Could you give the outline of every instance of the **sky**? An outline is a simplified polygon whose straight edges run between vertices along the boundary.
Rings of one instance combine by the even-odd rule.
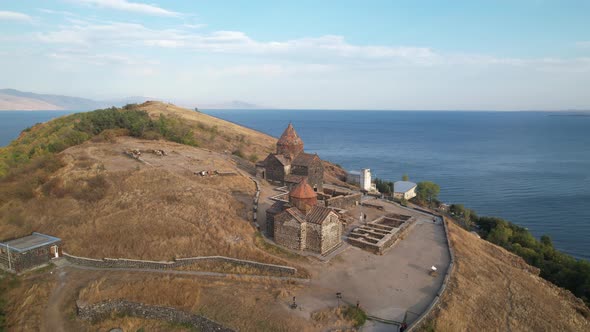
[[[270,108],[432,110],[549,110],[590,109],[590,1],[497,0],[409,1],[306,1],[241,1],[201,0],[179,1],[149,0],[0,0],[0,88],[105,99],[139,96],[158,98],[182,104],[202,105],[238,100]]]

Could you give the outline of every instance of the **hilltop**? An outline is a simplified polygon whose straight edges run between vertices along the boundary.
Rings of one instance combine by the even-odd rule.
[[[18,237],[37,230],[53,234],[63,239],[72,254],[93,257],[123,257],[160,260],[201,255],[221,255],[278,262],[254,248],[254,229],[247,223],[250,203],[256,187],[245,171],[237,166],[248,168],[251,162],[240,157],[249,158],[254,161],[271,149],[275,138],[207,115],[158,102],[148,102],[122,110],[108,110],[67,116],[29,128],[8,146],[0,149],[0,173],[5,173],[0,191],[0,232],[4,238]],[[167,156],[144,153],[142,163],[123,153],[132,150],[150,151],[164,150]],[[231,176],[201,177],[194,173],[204,171],[231,172]],[[132,131],[138,125],[145,126],[142,133]],[[158,126],[149,131],[147,126]],[[119,120],[128,124],[116,124]]]
[[[254,164],[275,148],[276,138],[202,113],[160,102],[147,102],[142,104],[65,116],[27,129],[7,147],[0,148],[0,232],[3,238],[19,237],[36,230],[62,237],[67,253],[94,258],[119,257],[152,260],[169,260],[179,257],[219,255],[298,267],[302,276],[307,276],[308,261],[264,244],[250,222],[255,185],[250,176]],[[445,331],[524,330],[586,330],[590,328],[590,312],[581,300],[539,277],[539,271],[515,255],[462,229],[451,222],[448,226],[450,242],[455,256],[455,268],[439,306],[425,322],[424,329]],[[69,315],[77,298],[97,302],[122,294],[129,298],[147,303],[168,305],[195,311],[204,311],[211,317],[241,330],[278,329],[319,331],[335,324],[321,325],[291,314],[287,306],[292,296],[306,287],[285,282],[230,279],[224,281],[141,275],[123,272],[68,271],[69,284],[62,293],[57,311]],[[36,329],[43,323],[42,314],[44,306],[51,301],[56,279],[42,272],[40,277],[28,276],[8,292],[8,320],[10,325]],[[125,317],[112,317],[99,328],[108,329],[107,323],[136,329],[146,326],[164,330],[171,327]],[[339,183],[345,172],[337,165],[326,163],[326,182]],[[337,258],[334,263],[317,267],[310,275],[315,276],[338,264]],[[200,171],[216,171],[227,176],[200,176]],[[141,151],[141,160],[130,157],[127,153],[134,150]],[[81,330],[96,330],[97,326],[85,325]],[[64,322],[80,329],[78,322]],[[249,316],[255,309],[256,317]],[[340,323],[338,313],[334,319]]]

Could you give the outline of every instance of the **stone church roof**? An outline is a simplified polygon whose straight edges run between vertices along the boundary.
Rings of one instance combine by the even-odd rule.
[[[290,160],[285,157],[285,156],[278,154],[273,154],[273,155],[281,164],[285,166],[290,164]]]
[[[289,174],[285,176],[285,182],[292,183],[298,183],[302,181],[302,180],[306,178],[306,176],[300,175]]]
[[[289,196],[293,198],[304,199],[313,198],[317,197],[317,194],[313,189],[307,182],[305,178],[304,178],[289,192]]]
[[[316,158],[320,159],[319,158],[316,154],[311,154],[303,152],[299,154],[298,154],[294,160],[293,159],[292,165],[301,166],[309,166]]]
[[[303,145],[303,142],[296,132],[294,128],[290,122],[288,126],[285,130],[279,139],[277,143],[279,145]]]
[[[306,219],[308,222],[316,224],[321,224],[325,221],[328,216],[332,211],[330,208],[318,206],[314,206],[311,211],[307,214]]]
[[[306,218],[304,214],[298,209],[294,207],[288,209],[283,212],[289,215],[289,216],[293,218],[300,223],[304,223],[306,220]]]

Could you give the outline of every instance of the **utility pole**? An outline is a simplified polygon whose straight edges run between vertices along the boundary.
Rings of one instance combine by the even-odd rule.
[[[394,184],[393,182],[389,182],[391,183],[391,198],[393,199],[391,199],[393,202],[394,198]]]

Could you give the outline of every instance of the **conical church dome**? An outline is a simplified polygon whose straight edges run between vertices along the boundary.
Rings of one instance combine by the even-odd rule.
[[[290,122],[288,126],[285,130],[279,139],[277,143],[277,154],[289,156],[293,158],[304,150],[304,146],[303,142]]]

